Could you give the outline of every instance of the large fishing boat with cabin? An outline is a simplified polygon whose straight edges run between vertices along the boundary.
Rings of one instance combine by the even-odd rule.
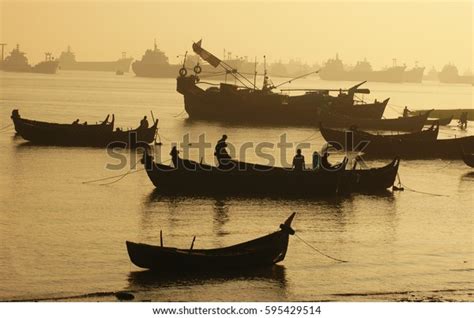
[[[244,76],[237,70],[204,49],[200,41],[193,44],[193,51],[215,68],[219,66],[223,68],[228,76],[232,76],[238,84],[221,83],[217,86],[210,83],[202,83],[200,77],[201,68],[198,64],[193,70],[195,74],[187,75],[188,71],[184,66],[180,69],[177,81],[177,91],[184,96],[185,109],[191,119],[213,120],[226,122],[304,125],[317,125],[323,112],[327,111],[344,114],[351,117],[360,118],[380,119],[388,103],[388,99],[381,102],[367,103],[355,101],[355,94],[369,94],[370,90],[359,88],[365,81],[348,89],[283,89],[278,94],[274,90],[297,79],[318,72],[315,71],[284,82],[274,86],[264,69],[262,88],[258,88],[256,82],[256,70],[253,81]],[[204,88],[199,85],[202,84],[212,84],[208,88]],[[296,95],[288,94],[297,91],[304,93]],[[337,92],[336,96],[331,95],[330,92]]]

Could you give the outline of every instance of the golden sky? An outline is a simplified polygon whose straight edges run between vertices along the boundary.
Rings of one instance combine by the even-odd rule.
[[[140,58],[145,50],[153,46],[153,39],[157,38],[159,47],[167,54],[172,62],[178,62],[176,56],[190,50],[192,42],[203,38],[203,47],[221,57],[224,48],[235,55],[261,58],[265,53],[270,60],[298,58],[307,63],[323,62],[337,53],[348,64],[367,58],[375,69],[391,65],[393,58],[409,67],[419,60],[419,65],[440,67],[449,62],[455,63],[462,72],[474,66],[473,41],[473,1],[356,1],[272,1],[249,2],[235,1],[194,1],[190,2],[90,0],[84,1],[60,0],[51,1],[31,0],[0,0],[0,41],[8,43],[7,52],[18,42],[32,64],[42,60],[44,52],[51,51],[56,57],[70,44],[78,60],[116,60],[123,50],[135,58]]]

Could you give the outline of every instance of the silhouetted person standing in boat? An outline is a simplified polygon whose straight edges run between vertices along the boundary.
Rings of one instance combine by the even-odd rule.
[[[303,171],[305,167],[305,159],[302,153],[301,149],[297,149],[296,154],[293,159],[293,161],[292,166],[295,171]]]
[[[404,118],[409,117],[410,111],[406,105],[403,111],[403,116]]]
[[[145,129],[149,127],[149,122],[148,124],[147,116],[143,116],[145,117],[140,121],[140,125],[139,128]]]
[[[215,155],[218,161],[220,166],[225,166],[231,158],[227,151],[227,145],[226,141],[228,137],[224,134],[221,139],[219,139],[215,147],[215,151],[214,155]]]
[[[461,129],[465,129],[467,128],[468,118],[467,120],[468,114],[467,112],[462,112],[460,116],[459,123]]]
[[[179,156],[179,152],[176,147],[177,146],[173,146],[171,151],[170,154],[170,155],[172,159],[173,164],[175,168],[178,168]]]
[[[315,170],[319,169],[320,165],[320,154],[316,151],[314,151],[312,156],[312,160],[313,170]]]

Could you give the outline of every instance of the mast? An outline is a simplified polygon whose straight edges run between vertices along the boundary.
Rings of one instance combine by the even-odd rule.
[[[257,58],[255,55],[254,71],[254,81],[253,85],[255,89],[256,88],[256,84],[257,70]]]
[[[266,57],[264,54],[264,74],[263,85],[262,90],[266,90],[268,87],[268,81],[266,65]]]
[[[8,44],[6,43],[0,43],[1,49],[1,58],[0,63],[3,63],[4,59],[4,47]]]

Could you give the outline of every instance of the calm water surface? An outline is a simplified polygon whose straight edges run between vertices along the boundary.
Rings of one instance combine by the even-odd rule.
[[[375,300],[474,300],[474,279],[473,210],[474,171],[459,161],[401,161],[400,177],[407,190],[379,196],[358,195],[310,200],[294,200],[263,198],[161,196],[141,170],[109,185],[82,182],[127,172],[137,159],[125,151],[123,155],[129,158],[127,166],[119,170],[106,169],[106,165],[118,163],[102,149],[29,146],[9,128],[0,131],[0,300],[54,299],[69,300],[113,300],[112,291],[131,290],[138,300],[210,301]],[[183,97],[175,92],[175,79],[148,79],[93,72],[61,72],[56,75],[0,73],[0,128],[9,125],[11,109],[18,108],[23,117],[70,123],[77,118],[90,123],[102,120],[109,113],[115,113],[117,126],[135,127],[142,116],[153,112],[160,120],[161,148],[167,156],[171,142],[178,141],[187,133],[194,142],[201,133],[213,144],[223,132],[227,134],[236,147],[245,142],[277,141],[284,132],[290,142],[310,141],[312,149],[319,150],[325,142],[314,128],[226,126],[207,122],[189,122],[183,112]],[[165,246],[189,247],[193,236],[197,236],[195,247],[203,248],[220,247],[254,238],[275,230],[292,211],[298,212],[293,226],[302,238],[325,253],[349,262],[339,263],[317,254],[296,237],[291,237],[287,258],[279,265],[269,269],[241,273],[171,276],[151,275],[130,264],[124,240],[159,244],[159,231],[163,230]],[[365,100],[391,98],[391,107],[386,111],[389,117],[396,116],[401,106],[408,104],[412,109],[473,107],[473,87],[432,83],[398,85],[374,83],[367,86],[373,91]],[[349,87],[354,83],[332,83],[310,78],[296,83],[291,87]],[[473,134],[472,122],[466,133],[453,126],[441,129],[440,138]],[[249,150],[247,161],[262,161]],[[212,149],[205,154],[204,160],[212,162]],[[370,166],[382,166],[386,161],[375,161]],[[291,150],[286,156],[287,161],[293,156]]]

